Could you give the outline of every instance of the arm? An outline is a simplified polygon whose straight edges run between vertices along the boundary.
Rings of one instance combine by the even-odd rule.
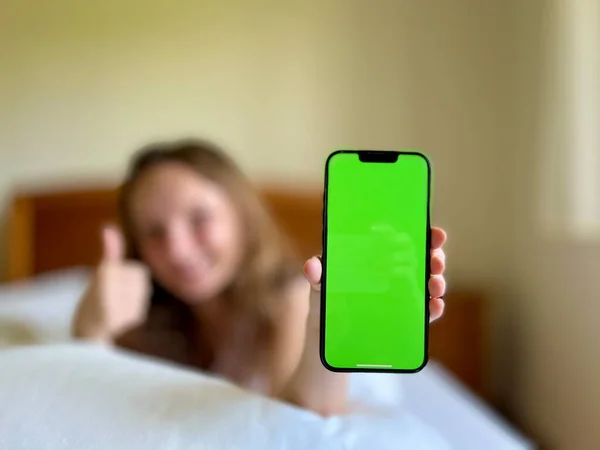
[[[344,413],[347,409],[348,373],[329,372],[322,364],[319,353],[320,329],[320,284],[322,268],[319,258],[312,258],[306,262],[304,269],[305,276],[310,284],[310,288],[306,287],[304,293],[298,292],[298,303],[302,302],[302,298],[309,298],[307,316],[304,322],[305,343],[298,363],[294,372],[278,395],[278,397],[289,402],[315,411],[323,415],[331,415]],[[430,315],[430,321],[436,320],[443,314],[444,304],[442,297],[445,291],[445,281],[443,275],[445,268],[445,255],[442,248],[447,236],[444,231],[438,228],[433,228],[431,238],[431,277],[429,281],[429,292],[431,296],[429,305]],[[300,323],[294,325],[300,328]]]
[[[324,416],[340,414],[346,412],[346,405],[348,386],[348,373],[335,373],[328,370],[321,363],[319,352],[319,320],[314,321],[309,318],[306,324],[306,342],[297,369],[282,392],[281,398],[289,402],[314,411]]]
[[[306,322],[308,314],[308,305],[306,301],[308,289],[308,285],[304,279],[298,279],[288,288],[281,302],[281,309],[277,317],[268,364],[269,395],[280,398],[283,390],[288,383],[298,366],[305,345],[306,327]]]
[[[320,288],[318,284],[312,286],[303,279],[291,292],[286,302],[286,310],[279,322],[273,355],[274,364],[271,372],[275,377],[274,396],[301,407],[312,410],[322,415],[342,414],[346,409],[346,400],[348,384],[348,375],[344,373],[336,373],[328,371],[321,363],[319,352],[320,308]],[[317,268],[320,273],[320,264],[317,260]]]

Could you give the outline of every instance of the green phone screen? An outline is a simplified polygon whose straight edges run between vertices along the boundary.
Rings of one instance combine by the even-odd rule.
[[[429,242],[429,202],[430,168],[427,158],[418,153],[359,151],[338,151],[329,156],[326,167],[322,300],[321,359],[330,370],[355,371],[419,371],[427,361]]]

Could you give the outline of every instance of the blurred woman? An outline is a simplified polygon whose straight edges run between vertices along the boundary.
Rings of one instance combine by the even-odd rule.
[[[322,366],[319,355],[319,297],[321,262],[317,256],[306,261],[302,270],[289,245],[248,180],[231,160],[213,143],[191,140],[149,146],[136,153],[119,195],[121,228],[107,227],[103,232],[103,257],[76,313],[73,330],[76,337],[119,346],[211,372],[246,387],[315,411],[324,415],[342,413],[346,408],[347,374],[329,372]],[[432,239],[430,293],[430,315],[433,321],[442,314],[445,285],[443,277],[445,232],[433,228]]]

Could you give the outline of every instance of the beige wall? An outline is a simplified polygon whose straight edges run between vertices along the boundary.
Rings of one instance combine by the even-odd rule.
[[[456,281],[485,282],[498,276],[492,245],[482,230],[495,228],[495,210],[488,200],[496,189],[495,176],[502,159],[495,128],[503,95],[497,87],[501,79],[499,28],[493,8],[464,0],[462,9],[438,0],[433,7],[383,0],[376,9],[364,1],[326,2],[220,2],[147,2],[137,1],[92,3],[61,0],[57,2],[15,2],[0,19],[2,82],[0,86],[0,197],[16,182],[42,182],[59,177],[119,176],[132,149],[151,139],[192,134],[206,135],[226,143],[242,165],[255,177],[320,184],[325,154],[341,146],[383,148],[406,147],[421,148],[432,156],[436,171],[435,218],[452,232],[450,247],[456,252],[451,269]]]
[[[506,398],[510,399],[513,411],[558,449],[593,450],[600,448],[600,340],[597,321],[600,316],[600,298],[597,279],[600,268],[600,235],[581,237],[566,226],[562,226],[562,233],[556,232],[556,224],[546,222],[552,215],[546,215],[539,201],[545,197],[539,189],[555,189],[553,185],[543,185],[549,176],[540,170],[553,167],[557,185],[570,188],[564,181],[564,171],[575,156],[573,134],[566,116],[570,106],[568,96],[564,96],[563,73],[572,69],[564,66],[561,51],[566,44],[557,27],[569,7],[587,0],[554,0],[545,2],[515,2],[515,42],[513,144],[516,151],[512,153],[514,209],[511,231],[513,244],[512,263],[506,270],[515,295],[511,299],[512,325],[506,332],[511,336],[506,363],[516,368],[505,386]],[[570,217],[565,214],[570,206],[568,200],[561,209],[560,201],[554,205],[564,225],[568,225]],[[565,164],[553,165],[557,153],[563,158]],[[566,198],[565,192],[554,190],[556,194]],[[595,42],[596,48],[600,50],[600,42]]]
[[[598,345],[591,332],[591,321],[600,314],[592,278],[598,271],[598,254],[586,246],[545,241],[538,233],[532,211],[537,200],[531,168],[538,167],[537,110],[540,41],[544,2],[414,1],[381,0],[375,4],[361,0],[276,2],[266,1],[143,2],[139,0],[94,2],[60,0],[53,2],[9,2],[0,18],[0,201],[5,204],[14,183],[41,183],[55,179],[118,178],[132,149],[152,139],[202,134],[223,142],[254,178],[320,186],[325,153],[340,146],[381,148],[410,147],[422,149],[432,157],[435,173],[434,220],[449,230],[449,286],[467,284],[486,288],[493,300],[495,348],[493,362],[497,390],[516,414],[541,434],[550,436],[565,448],[584,449],[597,432],[590,424],[600,422],[597,409]],[[578,264],[568,264],[568,256],[577,257]]]

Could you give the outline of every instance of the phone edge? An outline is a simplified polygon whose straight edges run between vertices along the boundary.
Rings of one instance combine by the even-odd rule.
[[[330,153],[326,160],[322,204],[322,251],[321,260],[322,268],[320,298],[320,327],[319,354],[322,365],[329,371],[337,373],[384,373],[413,374],[422,371],[427,365],[429,361],[429,334],[430,318],[429,303],[430,297],[428,281],[431,275],[431,260],[430,256],[431,238],[431,194],[432,176],[431,163],[429,159],[424,153],[413,150],[344,150],[340,149]],[[330,160],[336,155],[346,153],[377,152],[386,151],[397,153],[399,158],[402,155],[415,155],[424,159],[427,167],[427,209],[426,247],[425,302],[425,346],[423,363],[414,369],[391,369],[345,368],[334,367],[327,362],[325,355],[325,333],[326,285],[327,235],[327,212],[329,169]]]

